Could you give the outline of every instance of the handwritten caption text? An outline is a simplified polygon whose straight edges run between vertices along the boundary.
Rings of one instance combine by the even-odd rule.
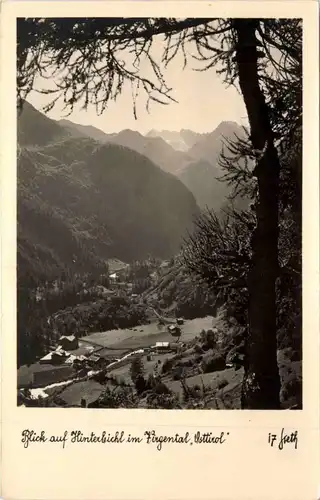
[[[144,443],[154,445],[159,452],[163,449],[163,445],[169,443],[187,445],[221,445],[225,443],[229,436],[229,432],[222,431],[216,434],[209,432],[203,432],[197,431],[194,433],[187,432],[183,433],[178,433],[171,435],[163,435],[159,434],[154,430],[146,430],[140,435],[133,435],[122,431],[118,431],[111,433],[104,431],[99,434],[92,432],[88,435],[79,430],[65,431],[60,435],[47,435],[45,431],[37,432],[31,429],[24,429],[21,434],[21,441],[25,449],[31,445],[45,443],[60,443],[64,449],[67,444],[81,444],[85,443],[94,444],[119,444],[128,443],[137,444]]]

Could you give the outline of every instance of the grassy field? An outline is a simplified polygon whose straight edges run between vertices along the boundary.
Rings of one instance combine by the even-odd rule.
[[[195,386],[204,387],[212,392],[212,397],[207,406],[208,408],[225,409],[240,409],[241,405],[241,386],[243,378],[243,369],[237,370],[232,368],[223,370],[194,376],[186,378],[186,383],[190,389]],[[179,396],[180,401],[183,395],[183,390],[180,381],[168,381],[170,382],[165,382],[168,387]]]
[[[81,399],[84,398],[88,404],[96,400],[101,395],[105,388],[104,386],[92,380],[75,383],[67,387],[64,391],[59,394],[59,397],[69,405],[81,405]]]
[[[95,333],[81,339],[87,342],[91,342],[102,347],[110,347],[120,349],[134,349],[146,347],[161,341],[173,341],[174,337],[168,332],[166,326],[160,326],[156,322],[130,329],[121,329]],[[181,342],[187,342],[195,338],[200,332],[203,329],[207,330],[213,327],[214,318],[208,316],[204,318],[198,318],[191,320],[186,320],[182,327]]]
[[[231,368],[220,371],[216,371],[211,373],[207,373],[187,378],[186,382],[189,387],[192,387],[198,384],[201,388],[203,383],[205,387],[209,387],[212,389],[219,389],[219,386],[222,381],[226,381],[227,382],[226,386],[235,382],[241,382],[243,377],[243,370],[238,370],[236,372],[234,368]],[[178,394],[182,394],[182,387],[180,381],[170,381],[165,384],[174,392]]]
[[[143,362],[145,378],[149,376],[147,375],[153,374],[156,366],[160,363],[160,371],[163,362],[174,357],[176,355],[172,353],[163,353],[165,354],[153,355],[151,361],[147,361],[147,356],[143,356]],[[114,369],[110,369],[109,373],[115,376],[119,380],[123,379],[127,383],[131,383],[130,370],[131,362],[128,358],[128,364],[122,366]]]

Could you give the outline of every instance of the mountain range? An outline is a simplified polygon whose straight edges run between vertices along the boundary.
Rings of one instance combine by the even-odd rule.
[[[176,176],[164,171],[144,155],[123,145],[94,139],[86,134],[75,133],[71,128],[54,121],[39,112],[28,103],[24,103],[23,111],[18,118],[18,263],[19,279],[25,274],[46,278],[57,276],[63,270],[69,272],[103,272],[106,260],[114,257],[126,261],[146,258],[149,254],[166,259],[176,254],[187,231],[192,230],[194,218],[200,213],[193,195]]]
[[[144,155],[164,170],[177,176],[193,194],[200,208],[206,208],[220,210],[231,192],[231,187],[219,180],[223,174],[218,162],[225,142],[229,139],[233,139],[237,136],[243,136],[243,129],[236,122],[222,122],[212,132],[203,134],[183,128],[180,132],[166,130],[158,131],[154,129],[144,135],[136,131],[124,130],[118,133],[110,134],[105,133],[95,127],[76,124],[67,120],[60,120],[60,124],[77,137],[89,136],[102,143],[111,143],[128,147]],[[241,199],[239,204],[243,204]]]
[[[145,136],[136,131],[127,129],[113,134],[107,134],[94,127],[90,126],[79,125],[67,120],[62,120],[57,122],[64,127],[76,137],[86,136],[103,143],[108,143],[117,144],[132,149],[145,156],[165,171],[170,173],[175,174],[182,168],[188,165],[193,158],[185,153],[175,149],[160,136]]]
[[[61,269],[74,272],[104,272],[106,259],[117,258],[126,261],[146,258],[149,254],[162,258],[172,257],[179,250],[182,239],[192,229],[194,220],[200,213],[200,209],[207,208],[218,211],[225,206],[230,187],[217,179],[223,175],[218,163],[224,139],[242,133],[241,127],[233,122],[222,122],[213,132],[202,134],[185,129],[179,132],[151,130],[146,136],[131,130],[124,130],[118,133],[108,134],[95,127],[76,124],[68,120],[53,121],[25,101],[22,113],[18,117],[18,263],[20,269],[43,276],[60,274]]]
[[[147,137],[160,137],[175,149],[179,151],[188,151],[197,141],[201,139],[204,134],[202,134],[188,130],[183,129],[179,132],[180,131],[173,131],[165,130],[159,131],[153,129],[146,134]]]

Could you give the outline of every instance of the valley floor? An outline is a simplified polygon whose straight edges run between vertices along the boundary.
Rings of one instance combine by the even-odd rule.
[[[18,404],[28,406],[86,407],[173,408],[241,409],[241,387],[243,375],[243,369],[233,363],[226,363],[219,354],[219,344],[221,340],[218,335],[216,348],[203,349],[200,332],[220,327],[219,318],[207,317],[183,321],[181,337],[177,339],[172,336],[167,325],[160,325],[156,322],[134,328],[114,330],[94,333],[80,339],[77,349],[69,352],[70,356],[82,357],[82,363],[78,364],[65,362],[58,366],[42,364],[38,362],[28,367],[23,365],[18,371]],[[285,351],[279,351],[278,358],[283,387],[282,392],[282,408],[288,408],[297,404],[296,393],[301,389],[301,361],[293,362]],[[131,368],[133,359],[138,357],[142,362],[144,380],[153,382],[140,393],[132,382]]]

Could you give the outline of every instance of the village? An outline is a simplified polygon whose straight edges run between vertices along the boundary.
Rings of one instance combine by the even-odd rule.
[[[126,377],[120,376],[128,374],[131,362],[136,357],[143,358],[153,374],[157,374],[160,363],[177,354],[181,353],[186,344],[179,340],[182,332],[181,328],[184,320],[178,317],[176,324],[169,324],[161,331],[160,335],[176,337],[175,341],[159,341],[134,349],[118,348],[110,346],[106,347],[88,338],[79,339],[74,335],[60,337],[58,346],[53,350],[29,367],[23,366],[18,371],[18,386],[20,402],[23,402],[25,390],[29,391],[32,398],[37,399],[39,396],[43,398],[47,397],[47,389],[53,390],[81,381],[88,381],[101,372],[119,375],[119,383],[123,382]],[[148,334],[142,343],[147,344],[154,335]],[[105,332],[105,336],[111,340],[112,332]],[[75,403],[85,404],[82,397]],[[138,330],[132,328],[132,333]],[[159,331],[154,334],[159,336]],[[93,394],[88,397],[92,399]],[[126,382],[129,382],[128,376]]]
[[[31,385],[40,387],[51,383],[63,381],[69,374],[71,368],[80,372],[86,370],[99,370],[107,368],[117,368],[131,361],[132,356],[147,353],[151,356],[155,354],[173,352],[177,352],[184,345],[177,342],[157,342],[153,345],[140,349],[127,352],[120,349],[114,349],[110,347],[104,347],[88,340],[79,339],[74,335],[68,336],[61,336],[57,348],[53,350],[43,357],[36,363],[32,366],[32,378],[22,385],[28,386],[31,380]],[[168,331],[173,335],[179,335],[181,330],[178,325],[168,325]],[[122,354],[121,358],[117,357]]]
[[[73,407],[93,407],[106,389],[106,379],[117,387],[127,387],[134,390],[134,385],[130,371],[133,361],[139,359],[144,368],[146,380],[150,377],[159,380],[180,398],[183,387],[182,378],[189,377],[188,381],[196,386],[204,382],[216,386],[236,382],[238,387],[240,374],[234,370],[232,362],[223,360],[216,349],[222,338],[217,329],[217,317],[205,316],[188,319],[162,309],[157,302],[144,293],[143,289],[135,293],[136,277],[145,264],[136,263],[130,266],[116,259],[109,262],[108,286],[94,285],[96,294],[104,301],[113,300],[109,297],[125,297],[132,304],[138,304],[147,314],[147,322],[124,328],[116,328],[101,330],[81,331],[76,327],[66,333],[56,328],[59,313],[52,316],[50,325],[54,331],[54,337],[47,352],[28,365],[20,366],[18,370],[18,406],[31,406],[48,401],[51,397],[59,399],[58,406]],[[166,280],[172,271],[168,260],[149,266],[148,273],[148,292],[161,279]],[[83,283],[83,290],[89,289],[87,283]],[[116,317],[121,313],[115,310]],[[133,268],[137,274],[132,273]]]
[[[233,338],[232,330],[227,331],[219,315],[200,315],[191,319],[176,315],[175,311],[162,309],[157,298],[159,282],[166,282],[172,271],[167,260],[155,269],[149,269],[149,289],[135,294],[135,280],[128,265],[116,260],[110,267],[108,286],[94,284],[95,291],[105,307],[108,301],[123,297],[133,305],[137,305],[146,313],[145,320],[133,326],[104,328],[79,331],[77,325],[66,333],[57,328],[57,318],[61,313],[53,315],[50,325],[55,334],[45,355],[38,356],[31,364],[24,364],[18,368],[18,406],[47,406],[89,408],[99,407],[107,391],[111,390],[115,397],[125,397],[126,390],[136,398],[134,407],[150,407],[148,401],[148,390],[140,395],[132,376],[132,366],[136,362],[142,366],[144,382],[157,381],[158,390],[169,391],[172,401],[183,401],[187,392],[194,404],[201,400],[205,407],[219,409],[240,408],[241,383],[243,375],[242,337]],[[281,356],[281,375],[286,370],[287,360]],[[115,308],[112,313],[116,319],[120,317],[121,311]],[[103,407],[113,407],[114,401],[103,403]],[[155,294],[149,292],[155,282]],[[89,290],[87,283],[83,283],[83,290]]]
[[[92,20],[72,21],[19,18],[18,42],[17,143],[17,359],[18,405],[111,408],[158,408],[277,409],[296,406],[302,408],[302,176],[302,74],[303,22],[295,19],[181,19],[146,19],[146,44],[143,19]],[[193,98],[176,100],[180,111],[160,120],[158,112],[149,114],[149,101],[169,105],[171,91],[185,96],[185,89],[167,87],[164,71],[178,53],[193,61],[193,50],[203,78],[208,69],[208,88],[223,86],[208,98],[196,83]],[[125,107],[131,116],[111,110],[108,101],[114,102],[127,94],[126,82],[132,84]],[[109,118],[98,124],[94,115],[71,116],[79,103],[85,112],[93,103],[97,116],[107,112]],[[135,110],[139,93],[147,94],[148,124]],[[94,55],[72,58],[88,34]],[[41,77],[51,68],[53,88],[42,88]],[[199,110],[211,107],[207,120]],[[40,93],[52,103],[38,102]],[[121,397],[108,391],[112,383]],[[63,43],[57,47],[58,34],[63,33]],[[64,102],[63,115],[57,103],[61,98]],[[96,62],[106,59],[97,73]],[[189,86],[187,73],[180,83]],[[236,92],[225,99],[227,88]],[[164,50],[160,34],[169,45]],[[216,103],[229,102],[219,110]],[[216,37],[207,47],[207,37]],[[159,42],[159,52],[150,48]],[[145,58],[152,75],[142,63]],[[65,35],[72,27],[72,37]],[[191,50],[184,50],[187,40]]]
[[[153,261],[135,262],[130,265],[116,259],[108,262],[109,274],[104,284],[86,280],[81,283],[81,294],[96,294],[100,305],[98,310],[91,314],[91,305],[87,316],[85,302],[76,307],[82,310],[88,328],[84,328],[78,320],[69,323],[66,330],[66,320],[74,315],[75,307],[63,318],[64,311],[59,311],[51,316],[48,326],[53,333],[50,344],[44,354],[18,368],[18,406],[98,407],[108,387],[120,392],[127,389],[138,397],[140,407],[145,404],[145,396],[139,396],[132,374],[132,366],[135,362],[141,365],[145,382],[152,380],[160,384],[161,390],[169,391],[173,398],[183,398],[188,386],[192,394],[200,388],[214,394],[223,387],[232,393],[233,404],[241,404],[239,399],[242,374],[242,354],[236,353],[236,364],[233,358],[235,354],[232,341],[228,348],[229,338],[218,315],[212,316],[205,312],[187,318],[170,307],[166,308],[165,293],[175,272],[170,261]],[[124,303],[143,312],[142,316],[130,324],[120,310]],[[112,314],[114,326],[123,318],[125,326],[95,327],[95,319],[100,316],[111,319]],[[164,292],[159,300],[159,290],[164,285]],[[107,303],[116,305],[111,309],[107,309]],[[220,408],[226,408],[224,400]],[[59,297],[59,288],[55,291]]]

